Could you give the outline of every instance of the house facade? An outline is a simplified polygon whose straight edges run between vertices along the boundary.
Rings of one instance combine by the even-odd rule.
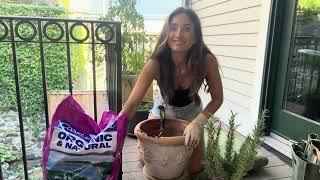
[[[241,0],[185,0],[182,4],[195,10],[201,20],[204,40],[207,45],[217,58],[220,66],[224,96],[223,106],[214,114],[227,124],[232,110],[236,114],[236,123],[240,125],[237,130],[244,135],[250,134],[256,124],[259,112],[264,109],[269,110],[269,117],[266,123],[267,134],[264,143],[272,147],[290,158],[290,142],[305,139],[308,133],[320,133],[320,33],[318,33],[320,26],[318,12],[314,12],[312,17],[307,16],[308,9],[304,8],[299,4],[299,0]],[[201,91],[200,95],[205,105],[210,100],[210,95]]]

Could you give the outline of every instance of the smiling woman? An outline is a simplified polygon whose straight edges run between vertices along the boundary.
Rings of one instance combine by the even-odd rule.
[[[149,118],[160,118],[160,113],[158,108],[161,104],[165,109],[165,118],[180,119],[185,120],[190,122],[184,130],[184,144],[194,149],[188,165],[188,173],[193,174],[198,173],[203,170],[202,159],[203,161],[203,147],[204,143],[203,134],[203,126],[206,121],[209,114],[216,112],[221,105],[223,100],[222,86],[216,58],[203,42],[200,20],[193,10],[187,8],[179,7],[172,12],[166,20],[157,43],[155,49],[150,58],[145,64],[133,89],[121,112],[127,115],[128,119],[132,119],[142,99],[153,80],[156,80],[160,90],[159,95],[154,98],[154,104]],[[203,110],[203,107],[198,92],[203,83],[206,87],[207,92],[210,92],[211,100]]]
[[[185,52],[189,50],[193,44],[194,42],[193,25],[191,21],[187,15],[185,14],[179,14],[173,18],[171,23],[169,25],[169,35],[168,44],[173,52]]]

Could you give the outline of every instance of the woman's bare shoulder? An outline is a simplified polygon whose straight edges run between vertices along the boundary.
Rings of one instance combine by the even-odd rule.
[[[145,69],[149,72],[150,75],[153,75],[154,78],[158,79],[160,75],[160,65],[158,60],[156,59],[151,58],[151,59],[148,60],[145,65],[144,68]]]
[[[160,67],[160,65],[157,59],[154,59],[152,58],[150,59],[146,62],[145,67],[146,67],[151,70],[155,71],[159,71]]]
[[[217,64],[217,59],[213,54],[209,53],[206,55],[205,63],[206,61],[206,65],[208,63],[212,63]]]
[[[206,73],[211,70],[214,69],[218,68],[218,62],[216,58],[213,54],[209,53],[206,56],[205,62],[204,64],[204,68]]]
[[[154,58],[150,58],[147,62],[149,64],[151,64],[149,65],[155,68],[159,68],[160,66],[159,61],[158,60]]]

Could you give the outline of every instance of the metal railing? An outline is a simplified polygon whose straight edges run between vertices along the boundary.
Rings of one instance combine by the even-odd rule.
[[[124,73],[134,74],[138,74],[140,70],[141,70],[147,59],[149,59],[156,45],[159,35],[157,34],[150,34],[143,33],[139,34],[122,34],[123,42],[123,51],[126,51],[122,53],[123,59],[123,63],[122,67]]]
[[[303,97],[316,94],[320,94],[320,37],[300,36],[295,36],[293,39],[292,52],[292,56],[289,61],[290,65],[288,70],[287,91],[287,100],[299,104],[303,104]]]
[[[19,123],[21,142],[21,150],[23,165],[23,169],[24,179],[28,179],[28,164],[26,156],[25,140],[23,114],[23,110],[21,100],[20,82],[19,75],[19,60],[17,52],[17,44],[25,43],[26,44],[38,44],[40,56],[41,76],[43,99],[44,115],[46,123],[46,129],[49,125],[48,102],[46,71],[45,62],[46,62],[45,49],[46,44],[61,44],[65,45],[66,53],[65,61],[67,62],[68,80],[68,88],[71,95],[73,94],[73,86],[71,58],[70,48],[71,44],[85,44],[90,47],[91,58],[93,77],[93,95],[94,119],[97,120],[97,108],[96,85],[96,54],[95,47],[98,45],[104,47],[104,59],[106,67],[107,93],[109,108],[115,112],[119,112],[121,108],[121,26],[119,22],[92,20],[66,19],[50,18],[22,17],[10,17],[0,16],[0,44],[5,43],[10,44],[12,53],[12,60],[15,85],[16,100]],[[50,25],[56,27],[60,32],[58,36],[51,37],[48,29]],[[24,26],[27,26],[32,29],[31,34],[26,36],[20,33],[20,29]],[[80,28],[84,29],[84,36],[80,38],[75,36],[75,29]],[[0,161],[0,179],[4,179],[3,175],[2,164]]]

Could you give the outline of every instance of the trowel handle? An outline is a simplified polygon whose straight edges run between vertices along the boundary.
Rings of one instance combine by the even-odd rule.
[[[158,108],[160,111],[160,129],[163,129],[164,128],[165,118],[165,109],[163,105],[159,105],[161,106],[158,106]]]

